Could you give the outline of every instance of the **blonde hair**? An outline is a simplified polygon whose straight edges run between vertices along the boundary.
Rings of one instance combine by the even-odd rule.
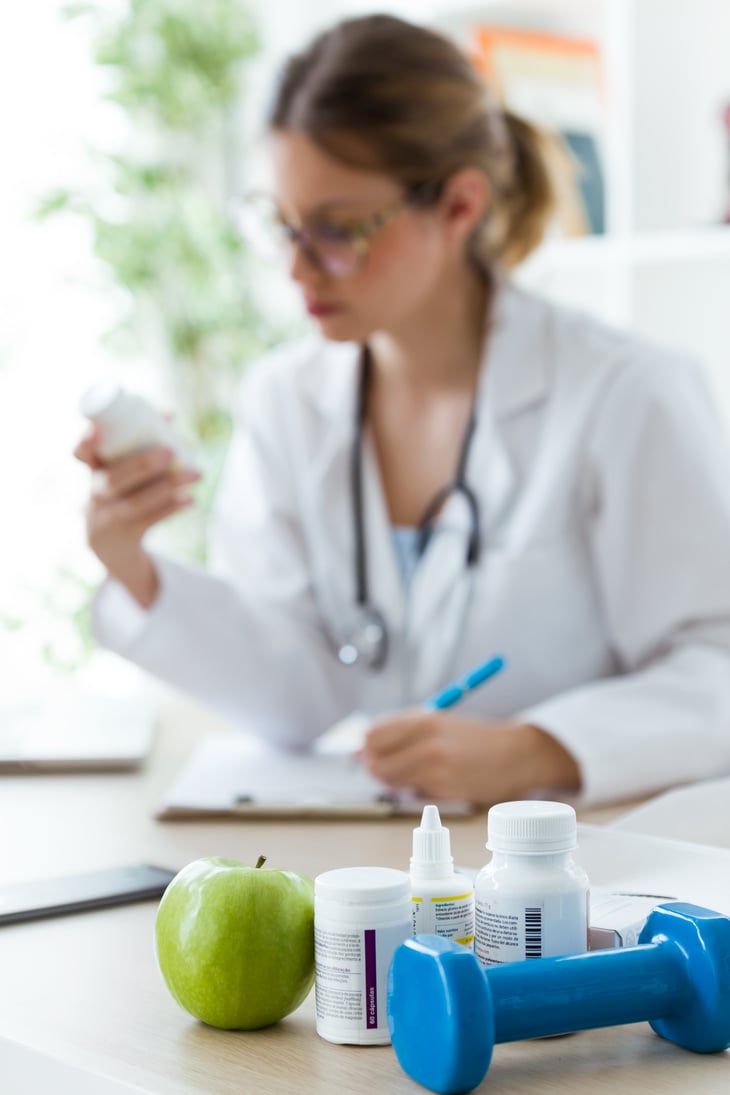
[[[469,254],[481,272],[488,276],[495,265],[514,266],[531,252],[541,240],[555,200],[547,163],[545,139],[531,124],[502,109],[466,55],[448,39],[428,29],[388,15],[376,15],[342,21],[319,36],[285,65],[269,117],[270,128],[303,133],[336,159],[351,166],[382,170],[428,202],[437,200],[447,177],[466,166],[477,167],[490,183],[490,207],[470,240]]]

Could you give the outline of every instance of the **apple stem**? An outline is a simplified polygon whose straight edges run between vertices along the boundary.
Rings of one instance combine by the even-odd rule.
[[[263,855],[260,855],[255,865],[256,868],[259,868],[263,867],[267,857]]]

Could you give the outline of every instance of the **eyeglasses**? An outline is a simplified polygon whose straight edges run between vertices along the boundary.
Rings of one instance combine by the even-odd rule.
[[[412,187],[400,198],[379,211],[363,219],[342,221],[314,218],[296,227],[287,220],[269,195],[258,192],[248,195],[236,208],[236,220],[243,236],[256,252],[266,258],[279,258],[288,256],[294,246],[299,246],[309,261],[320,270],[337,279],[352,277],[363,267],[374,235],[393,220],[405,207],[416,202],[421,195],[421,187]]]

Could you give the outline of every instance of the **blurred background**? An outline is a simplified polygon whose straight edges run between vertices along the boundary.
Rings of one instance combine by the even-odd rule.
[[[118,0],[65,4],[52,0],[26,0],[7,9],[0,44],[0,256],[0,450],[3,486],[0,550],[0,702],[70,679],[97,689],[126,689],[131,671],[93,649],[86,622],[87,600],[101,573],[84,543],[82,514],[89,475],[69,454],[85,427],[77,403],[88,383],[110,376],[159,403],[195,443],[205,475],[196,512],[177,517],[157,533],[167,549],[188,557],[203,559],[205,518],[229,435],[231,394],[243,370],[264,348],[305,331],[308,324],[284,275],[249,255],[235,228],[234,205],[262,172],[261,119],[280,61],[318,29],[344,16],[383,10],[432,25],[457,38],[510,107],[540,123],[553,134],[553,167],[561,199],[545,245],[514,274],[520,283],[700,358],[721,414],[730,423],[730,7],[727,0],[490,0],[474,5],[453,0],[368,4],[336,0]]]

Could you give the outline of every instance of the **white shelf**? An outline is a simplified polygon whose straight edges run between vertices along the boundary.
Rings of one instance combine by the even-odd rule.
[[[604,76],[605,106],[602,140],[609,231],[622,234],[638,231],[680,229],[717,220],[725,209],[729,155],[722,125],[722,108],[730,98],[730,2],[726,0],[485,0],[480,5],[457,0],[425,0],[415,17],[430,21],[464,43],[470,27],[483,22],[595,40],[601,49]]]
[[[695,229],[637,233],[625,236],[611,235],[547,240],[523,265],[522,270],[549,271],[556,272],[622,266],[632,268],[661,263],[693,262],[714,259],[723,259],[730,262],[730,226],[721,225]]]
[[[608,232],[605,236],[548,240],[514,272],[518,284],[692,356],[703,362],[719,409],[730,426],[730,313],[724,303],[730,278],[730,228],[716,224],[730,201],[730,149],[722,127],[722,107],[730,98],[730,0],[488,0],[479,6],[441,0],[437,25],[465,42],[471,25],[491,22],[596,41],[601,49],[604,78],[602,150]]]
[[[601,47],[605,80],[605,121],[602,140],[609,232],[623,234],[639,231],[678,230],[721,218],[727,198],[728,152],[722,131],[721,110],[730,96],[730,0],[465,0],[391,0],[388,9],[395,15],[436,26],[463,43],[475,25],[488,22],[595,40]],[[303,5],[297,0],[258,1],[258,16],[266,50],[267,74],[269,63],[302,46],[314,32],[342,18],[383,10],[380,0],[322,0],[316,5]]]

